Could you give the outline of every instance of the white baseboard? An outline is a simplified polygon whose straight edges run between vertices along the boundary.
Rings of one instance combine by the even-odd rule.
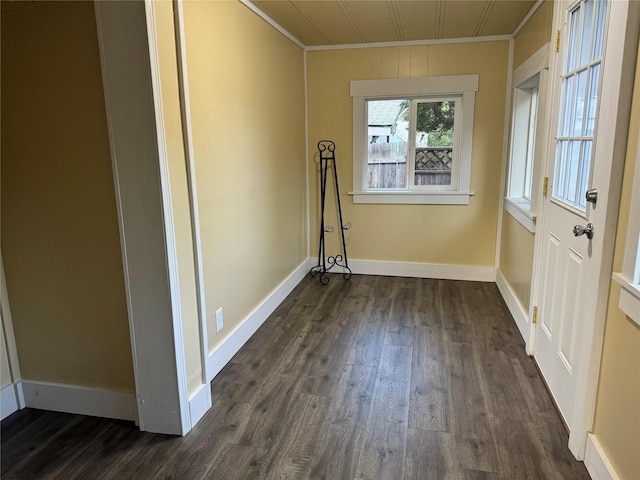
[[[384,261],[349,259],[349,266],[353,274],[358,274],[391,276],[445,279],[470,281],[493,282],[496,280],[495,273],[495,267],[488,267],[461,265]],[[310,265],[317,265],[317,257],[315,258],[310,258]],[[336,273],[342,273],[344,270],[337,267],[331,270]]]
[[[508,283],[500,270],[496,270],[496,283],[499,290],[526,344],[529,345],[530,331],[529,316],[523,305],[521,304],[514,291]]]
[[[223,341],[219,346],[209,353],[207,368],[208,382],[212,380],[250,338],[305,276],[308,272],[309,266],[309,259],[306,259],[279,285],[271,292],[263,302],[240,323]]]
[[[211,387],[209,382],[205,384],[201,384],[200,388],[190,396],[188,403],[189,403],[189,410],[192,429],[202,418],[212,406]]]
[[[21,382],[18,382],[7,385],[0,390],[0,400],[1,420],[3,420],[11,414],[24,407],[24,400]]]
[[[136,397],[134,393],[121,392],[96,388],[91,388],[73,385],[30,381],[21,381],[26,407],[77,414],[136,421],[137,415]]]
[[[584,463],[590,475],[593,480],[619,480],[619,477],[601,446],[596,436],[591,433],[588,433],[587,437],[585,457]]]

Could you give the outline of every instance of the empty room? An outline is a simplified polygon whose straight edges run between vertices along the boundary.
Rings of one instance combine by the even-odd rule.
[[[1,289],[0,466],[2,479],[324,479],[328,480],[469,479],[640,479],[640,2],[633,0],[195,0],[49,1],[1,1]]]

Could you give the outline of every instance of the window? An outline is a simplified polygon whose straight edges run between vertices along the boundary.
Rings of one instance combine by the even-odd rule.
[[[632,193],[631,204],[627,229],[627,234],[622,272],[613,274],[613,278],[622,286],[621,290],[619,304],[619,308],[640,326],[640,142],[636,157]]]
[[[546,74],[548,54],[548,43],[515,70],[513,76],[513,82],[516,86],[513,92],[511,135],[507,192],[505,200],[505,210],[531,232],[535,232],[538,178],[536,166],[536,156],[538,151],[544,151],[543,145],[544,117],[540,110],[541,105],[540,101],[546,80]]]
[[[430,77],[391,80],[351,81],[351,94],[353,98],[354,142],[354,181],[352,194],[356,203],[465,204],[469,204],[470,189],[471,151],[475,94],[478,83],[478,75]]]
[[[535,76],[527,85],[515,88],[514,101],[511,164],[509,183],[509,198],[524,204],[530,204],[531,200],[532,180],[536,132],[536,124],[538,109],[539,77]]]

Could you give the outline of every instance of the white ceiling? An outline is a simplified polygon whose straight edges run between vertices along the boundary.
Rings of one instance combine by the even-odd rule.
[[[295,37],[306,46],[321,46],[384,42],[413,41],[505,35],[511,35],[534,4],[536,0],[290,0],[252,0],[253,4]]]

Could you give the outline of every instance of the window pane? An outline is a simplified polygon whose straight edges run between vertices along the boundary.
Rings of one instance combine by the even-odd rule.
[[[523,197],[530,201],[531,196],[533,167],[535,150],[536,127],[538,103],[538,88],[531,89],[529,117],[526,160],[525,169],[523,193]]]
[[[368,188],[391,189],[406,188],[407,184],[406,180],[407,176],[406,163],[409,131],[408,126],[408,113],[409,101],[405,99],[396,99],[392,100],[371,100],[367,102],[368,134]]]
[[[414,185],[451,185],[451,176],[453,156],[455,108],[455,101],[440,101],[434,102],[416,101],[415,152],[414,164],[415,170]]]

